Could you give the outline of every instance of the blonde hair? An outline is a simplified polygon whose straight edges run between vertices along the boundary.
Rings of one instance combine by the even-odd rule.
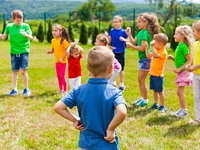
[[[98,40],[104,45],[102,46],[108,46],[108,42],[109,42],[107,37],[103,34],[98,34],[96,38]]]
[[[198,20],[194,21],[195,22],[191,25],[199,32],[200,32],[200,20]]]
[[[22,19],[20,18],[23,18],[23,14],[21,10],[14,10],[11,12],[12,18],[13,19],[18,18]]]
[[[95,76],[105,73],[106,73],[106,72],[110,66],[114,63],[114,56],[113,52],[108,49],[107,47],[103,46],[96,46],[92,48],[88,53],[87,57],[87,61],[88,71],[94,75]]]
[[[74,53],[77,52],[81,53],[83,50],[84,49],[75,43],[71,46],[70,51],[70,53]]]
[[[192,51],[192,45],[194,41],[193,33],[191,27],[187,25],[183,25],[185,26],[178,26],[176,29],[176,31],[182,35],[183,37],[184,35],[184,41],[187,45],[189,47],[190,55]]]
[[[152,38],[153,37],[155,33],[156,34],[160,33],[160,29],[161,27],[159,23],[156,15],[154,14],[142,13],[137,16],[142,19],[144,21],[148,21],[148,23],[147,28]]]
[[[155,34],[153,37],[153,39],[165,45],[167,44],[168,40],[168,38],[166,34],[162,33],[157,33],[159,34]]]
[[[120,15],[116,15],[112,18],[115,19],[117,19],[121,22],[123,19]]]

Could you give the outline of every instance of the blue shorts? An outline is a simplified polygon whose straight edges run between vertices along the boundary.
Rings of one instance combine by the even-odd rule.
[[[140,70],[149,71],[150,67],[151,59],[147,58],[143,58],[139,60],[139,68]]]
[[[124,69],[125,63],[125,53],[123,52],[121,53],[114,53],[115,55],[115,57],[121,65],[121,71],[125,70]]]
[[[151,74],[150,79],[150,89],[155,91],[156,92],[162,92],[163,91],[164,77],[152,76]]]
[[[27,70],[28,68],[29,56],[28,58],[29,54],[30,53],[23,53],[21,54],[11,54],[11,59],[12,71],[19,71],[19,69],[23,70]]]

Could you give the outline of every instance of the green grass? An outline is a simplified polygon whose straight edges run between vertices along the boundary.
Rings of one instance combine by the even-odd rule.
[[[54,65],[54,56],[45,54],[51,47],[51,45],[46,43],[38,43],[34,41],[31,43],[30,62],[28,73],[29,73],[29,86],[32,92],[32,96],[26,98],[21,95],[23,88],[23,84],[21,74],[19,74],[18,87],[20,94],[15,97],[8,97],[7,95],[11,89],[11,70],[9,50],[9,41],[0,41],[0,65],[1,63],[0,72],[0,149],[5,150],[60,150],[64,149],[71,150],[77,150],[79,149],[77,145],[78,142],[79,132],[73,128],[72,123],[62,118],[53,111],[53,106],[62,96],[56,92],[58,91],[57,82]],[[165,75],[165,87],[166,105],[168,109],[167,113],[163,114],[158,113],[157,111],[147,112],[145,108],[135,108],[131,106],[133,102],[140,97],[137,79],[138,61],[137,52],[129,49],[127,49],[126,55],[125,82],[126,88],[123,94],[128,105],[128,115],[125,121],[117,129],[119,137],[120,146],[122,150],[130,150],[134,149],[139,150],[189,150],[195,150],[199,149],[200,145],[199,135],[200,131],[199,126],[193,126],[188,124],[189,118],[194,118],[193,101],[193,92],[192,87],[185,87],[185,93],[190,116],[183,119],[170,116],[171,111],[176,111],[179,107],[178,98],[176,94],[175,75],[173,72],[174,65],[172,61],[167,61]],[[83,70],[82,83],[87,83],[87,72],[85,68],[86,61],[85,57],[91,45],[87,46],[83,46],[84,50],[84,56],[82,60],[82,66]],[[150,106],[153,102],[153,92],[149,91]],[[147,84],[149,87],[149,78],[147,78]],[[72,111],[76,113],[75,107]],[[174,54],[170,50],[169,53]]]

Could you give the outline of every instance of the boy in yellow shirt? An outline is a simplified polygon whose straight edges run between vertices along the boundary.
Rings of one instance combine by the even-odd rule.
[[[154,91],[154,103],[150,108],[149,106],[148,110],[154,109],[158,109],[160,113],[161,112],[165,112],[167,109],[167,108],[164,104],[164,100],[165,98],[163,90],[164,76],[164,69],[167,57],[167,52],[165,48],[166,45],[168,41],[168,37],[164,34],[162,33],[158,33],[160,34],[155,34],[153,37],[153,42],[152,40],[151,45],[152,53],[149,53],[147,47],[146,50],[146,54],[148,57],[152,57],[152,59],[150,67],[150,89]],[[158,102],[158,98],[160,98],[160,107],[158,103]]]

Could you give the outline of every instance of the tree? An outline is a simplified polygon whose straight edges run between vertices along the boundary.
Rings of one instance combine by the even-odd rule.
[[[36,37],[39,41],[39,42],[43,42],[44,40],[44,35],[43,26],[41,22],[38,27],[38,31]]]
[[[96,37],[99,33],[99,31],[96,25],[93,30],[92,39],[92,44],[95,45]]]
[[[153,7],[155,12],[158,16],[162,18],[163,22],[162,21],[161,26],[163,26],[163,28],[166,24],[171,18],[174,14],[174,11],[176,8],[179,13],[179,15],[183,14],[184,16],[183,11],[184,13],[183,8],[181,4],[185,2],[185,0],[146,0],[150,3],[151,7]],[[192,11],[192,7],[190,7],[191,9]]]
[[[73,31],[71,23],[71,20],[69,23],[68,29],[68,33],[70,37],[70,39],[74,42],[75,41],[74,38]]]
[[[111,19],[111,15],[115,12],[116,8],[115,5],[110,1],[112,0],[89,0],[89,1],[85,3],[78,9],[77,14],[79,18],[83,21],[92,21],[93,19],[97,19],[99,15],[99,13],[101,14],[101,18],[99,18],[103,21],[109,21]]]
[[[112,23],[110,23],[107,31],[109,33],[112,28],[113,28]]]
[[[47,19],[49,20],[46,22],[48,22],[48,26],[47,37],[46,38],[48,43],[51,43],[52,38],[53,40],[52,29],[52,23],[51,19]]]
[[[79,42],[84,45],[86,45],[88,40],[88,36],[86,35],[88,35],[87,31],[88,33],[86,25],[82,22],[81,29],[80,37]]]

